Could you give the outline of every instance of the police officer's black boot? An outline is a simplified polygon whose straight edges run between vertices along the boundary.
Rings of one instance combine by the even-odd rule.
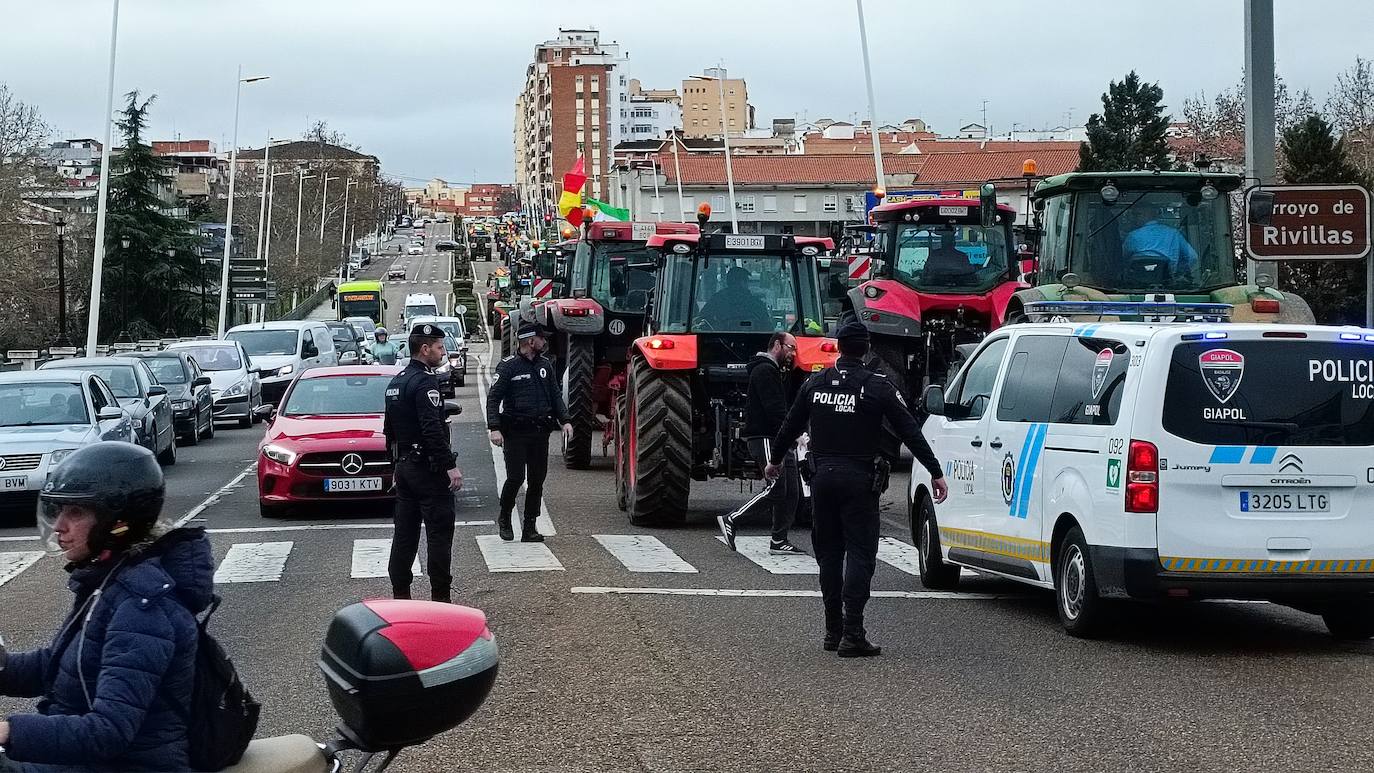
[[[514,538],[511,513],[501,513],[498,517],[498,526],[500,538],[505,541],[512,541]]]
[[[839,643],[837,653],[840,658],[872,657],[881,655],[881,647],[871,644],[866,638],[866,633],[860,620],[847,620],[844,626],[844,634]]]
[[[432,588],[432,601],[443,603],[452,603],[451,596],[451,590],[447,588]]]
[[[843,633],[842,617],[837,613],[833,614],[827,609],[826,618],[826,632],[823,639],[823,651],[834,652],[839,648]]]
[[[522,531],[521,542],[545,542],[544,536],[538,532],[535,519],[527,518],[522,521]]]

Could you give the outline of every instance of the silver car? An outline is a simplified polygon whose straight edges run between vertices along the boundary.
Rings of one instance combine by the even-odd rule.
[[[216,421],[236,420],[240,427],[246,428],[262,419],[257,410],[263,403],[262,387],[259,377],[259,369],[254,365],[241,344],[235,341],[215,340],[178,342],[169,344],[167,349],[189,354],[211,380],[214,417]]]
[[[41,370],[0,373],[0,518],[18,516],[27,524],[36,511],[38,494],[50,470],[67,455],[78,448],[105,440],[138,441],[131,418],[107,385],[96,373],[78,370]]]

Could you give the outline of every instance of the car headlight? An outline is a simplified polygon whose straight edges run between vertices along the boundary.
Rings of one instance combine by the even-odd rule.
[[[133,426],[136,430],[142,430],[144,427],[144,421],[142,417],[131,416],[131,422]]]
[[[451,363],[446,360],[435,369],[435,373],[442,374],[448,373],[451,369]]]
[[[191,406],[191,401],[187,400],[177,400],[172,402],[172,406],[174,410],[188,410]]]
[[[276,371],[276,375],[281,376],[288,375],[294,371],[294,365],[290,364],[283,366]]]
[[[297,454],[293,451],[284,447],[274,444],[268,444],[262,448],[262,455],[271,460],[289,466],[296,460]]]
[[[222,396],[227,397],[232,397],[247,394],[248,384],[247,378],[235,383],[222,392]]]
[[[74,448],[60,448],[52,451],[50,457],[50,465],[55,466],[63,460],[75,450]]]

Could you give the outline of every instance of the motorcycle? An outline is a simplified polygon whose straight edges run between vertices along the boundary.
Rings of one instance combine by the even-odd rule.
[[[337,612],[328,629],[318,664],[340,721],[336,736],[321,744],[302,734],[254,740],[240,761],[222,773],[339,773],[353,752],[359,756],[352,773],[362,773],[380,758],[374,773],[385,771],[404,750],[420,745],[468,720],[485,701],[495,682],[499,664],[499,649],[481,610],[436,602],[379,599],[353,604]]]

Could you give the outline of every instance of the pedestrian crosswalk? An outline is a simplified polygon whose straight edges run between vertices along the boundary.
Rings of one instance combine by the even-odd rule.
[[[472,540],[488,573],[554,572],[604,567],[605,561],[588,559],[587,545],[595,545],[626,571],[635,574],[702,574],[701,569],[678,551],[685,550],[700,564],[705,556],[714,569],[723,566],[732,570],[759,571],[772,575],[816,575],[819,569],[812,555],[774,555],[769,552],[767,536],[738,536],[735,554],[727,551],[718,535],[712,541],[696,535],[672,535],[676,549],[660,537],[647,534],[594,534],[589,537],[567,535],[542,543],[505,542],[493,533],[457,538]],[[349,579],[385,579],[392,543],[391,537],[367,537],[311,543],[294,540],[250,541],[231,543],[218,561],[213,580],[220,585],[281,582],[295,565],[317,573],[320,549],[331,551],[349,545]],[[910,577],[920,574],[915,546],[886,536],[880,540],[878,558],[881,563]],[[0,552],[0,587],[39,563],[44,554],[41,550]],[[258,536],[257,530],[226,530],[226,536]],[[423,575],[419,557],[412,564],[413,575]],[[464,550],[461,544],[454,545],[456,554]],[[703,550],[703,542],[716,547]],[[370,529],[370,524],[352,527]]]

